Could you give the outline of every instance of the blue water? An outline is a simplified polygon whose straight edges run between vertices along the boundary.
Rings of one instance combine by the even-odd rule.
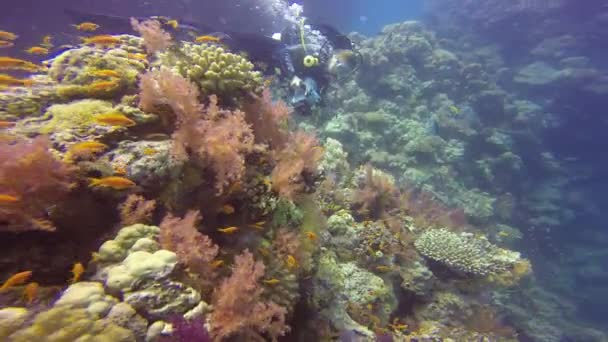
[[[383,0],[379,1],[367,0],[337,0],[333,1],[319,0],[304,0],[305,12],[310,16],[313,21],[317,21],[334,24],[340,29],[347,32],[354,31],[370,36],[376,34],[387,24],[409,20],[415,20],[420,19],[423,13],[423,0]]]

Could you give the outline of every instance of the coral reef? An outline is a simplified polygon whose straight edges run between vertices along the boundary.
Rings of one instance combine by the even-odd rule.
[[[220,46],[212,44],[198,44],[183,42],[181,46],[170,49],[160,54],[160,64],[171,69],[175,72],[195,83],[204,97],[213,94],[218,96],[224,101],[234,101],[250,92],[261,92],[262,78],[260,73],[254,70],[253,64],[239,55],[227,51]]]

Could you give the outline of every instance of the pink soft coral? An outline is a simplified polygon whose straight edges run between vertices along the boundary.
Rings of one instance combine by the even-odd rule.
[[[167,70],[162,70],[149,73],[143,76],[141,81],[140,106],[147,111],[153,111],[160,106],[168,106],[172,109],[175,123],[173,157],[179,160],[191,160],[205,167],[211,168],[215,175],[215,186],[219,194],[227,186],[241,179],[245,169],[245,155],[254,149],[254,137],[250,126],[245,120],[245,114],[239,110],[233,111],[220,109],[215,95],[209,96],[209,105],[205,107],[201,106],[198,99],[199,92],[195,85],[184,78]]]
[[[148,53],[154,53],[166,49],[171,43],[171,35],[162,29],[162,26],[160,22],[156,20],[147,20],[140,22],[136,18],[131,18],[130,20],[133,30],[139,33],[143,39],[145,48]]]
[[[252,100],[243,104],[243,109],[246,114],[247,121],[251,124],[255,138],[256,143],[265,144],[272,150],[278,150],[283,148],[289,136],[288,124],[288,120],[291,110],[284,101],[280,101],[272,102],[271,93],[269,89],[264,89],[261,97],[251,93]]]
[[[272,185],[274,190],[278,192],[280,196],[290,199],[294,199],[295,195],[303,191],[305,187],[305,176],[313,175],[317,170],[318,165],[323,155],[323,151],[314,135],[299,131],[291,135],[284,148],[279,151],[276,155],[277,163],[272,172]]]
[[[289,331],[289,327],[285,324],[286,309],[271,301],[263,301],[261,297],[263,290],[260,285],[260,281],[264,274],[265,267],[262,262],[256,262],[249,251],[245,250],[242,254],[235,257],[232,275],[221,284],[216,290],[213,297],[213,312],[210,317],[211,325],[211,333],[216,340],[221,340],[228,337],[236,335],[246,340],[255,339],[261,340],[259,334],[267,334],[271,339],[275,340]]]
[[[215,279],[215,273],[211,264],[218,254],[220,248],[213,243],[211,239],[197,230],[197,226],[201,219],[200,211],[189,211],[183,219],[169,214],[163,219],[160,225],[160,231],[159,240],[162,248],[172,251],[176,253],[180,262],[185,265],[192,274],[205,283],[199,285],[204,287],[208,286]]]
[[[54,226],[48,218],[48,210],[58,203],[69,191],[71,186],[70,179],[71,171],[70,167],[56,159],[49,150],[50,144],[46,137],[38,137],[31,140],[13,140],[5,138],[0,143],[0,194],[10,196],[17,200],[10,203],[4,203],[0,205],[0,231],[56,230]]]

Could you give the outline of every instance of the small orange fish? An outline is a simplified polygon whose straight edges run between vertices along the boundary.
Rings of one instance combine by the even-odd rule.
[[[0,56],[0,70],[22,70],[35,72],[36,71],[40,71],[44,69],[44,67],[25,60],[9,57],[4,56]]]
[[[153,155],[158,153],[158,150],[155,149],[150,147],[146,147],[148,148],[144,148],[143,153],[143,154],[148,156]]]
[[[10,121],[6,121],[2,120],[1,122],[0,120],[0,128],[10,128],[15,126],[15,123]]]
[[[7,40],[12,41],[19,37],[15,34],[11,32],[5,31],[0,30],[0,40]]]
[[[309,231],[305,232],[305,233],[308,239],[312,241],[316,241],[318,240],[318,236],[316,235],[317,234],[311,231]]]
[[[4,292],[10,288],[14,286],[23,284],[24,283],[31,277],[32,273],[32,271],[24,271],[15,274],[8,279],[0,288],[0,293]]]
[[[235,208],[233,206],[229,204],[224,204],[220,210],[221,213],[228,215],[232,214],[235,212]]]
[[[102,70],[96,70],[92,72],[92,76],[93,75],[97,77],[104,77],[117,78],[121,78],[121,74],[118,72],[114,70],[108,69],[104,69]]]
[[[134,59],[142,61],[147,61],[147,55],[142,53],[128,53],[127,56],[130,59]]]
[[[279,281],[281,280],[279,280],[275,278],[270,278],[272,279],[263,280],[264,283],[270,285],[275,285],[281,282]]]
[[[134,187],[137,184],[128,179],[123,177],[113,176],[101,178],[90,178],[91,184],[90,182],[90,187],[106,187],[111,188],[117,190],[122,190]]]
[[[113,166],[113,170],[115,175],[120,175],[122,176],[127,175],[127,166],[124,164],[114,164]]]
[[[19,201],[19,198],[8,194],[0,194],[0,205],[6,204],[10,204],[15,203]]]
[[[73,275],[72,280],[71,278],[70,283],[74,283],[78,282],[82,274],[83,274],[85,270],[84,266],[79,262],[76,262],[73,266],[71,272]]]
[[[56,229],[54,225],[50,220],[43,218],[35,218],[30,220],[30,223],[34,226],[36,230],[47,231],[55,231]]]
[[[101,152],[108,148],[108,146],[102,143],[95,141],[86,141],[78,143],[71,146],[65,156],[65,161],[72,161],[76,157],[83,157],[81,158],[89,157],[96,154]]]
[[[249,224],[248,226],[252,228],[258,229],[259,230],[263,230],[265,225],[266,221],[260,221],[253,224]]]
[[[14,43],[10,41],[8,41],[0,40],[0,48],[8,48],[14,46]]]
[[[34,46],[24,50],[24,51],[29,54],[36,55],[47,55],[49,52],[50,51],[46,48],[38,46]]]
[[[214,261],[211,264],[212,267],[214,268],[218,268],[220,267],[225,263],[224,260],[219,259]]]
[[[288,255],[286,260],[287,266],[291,269],[295,268],[299,265],[298,264],[296,260],[292,255]]]
[[[166,24],[176,30],[179,29],[179,22],[177,20],[173,19],[166,21]]]
[[[80,31],[87,32],[92,32],[97,30],[100,26],[94,23],[90,22],[85,22],[75,25],[71,25],[74,27],[78,30]]]
[[[20,86],[29,87],[33,85],[34,81],[30,79],[18,79],[12,76],[5,74],[0,74],[0,85],[11,86]]]
[[[200,43],[205,43],[203,42],[210,43],[216,43],[220,42],[221,39],[219,37],[208,35],[203,35],[195,38],[195,42]]]
[[[36,282],[32,282],[28,284],[27,284],[24,290],[24,296],[26,299],[28,305],[32,303],[35,299],[37,295],[39,287],[39,284]]]
[[[129,127],[133,126],[137,123],[121,113],[117,112],[110,112],[112,113],[101,114],[96,117],[96,121],[102,124],[114,126],[122,126]]]
[[[226,234],[232,234],[238,231],[239,229],[239,228],[235,226],[230,226],[232,227],[228,227],[217,229],[220,232]]]
[[[392,268],[388,266],[384,265],[379,265],[381,266],[376,266],[375,269],[380,272],[387,272],[392,270]]]
[[[120,85],[120,80],[119,80],[113,79],[115,80],[105,81],[101,81],[95,82],[87,86],[93,91],[111,91],[113,90]]]
[[[121,40],[118,38],[111,35],[97,35],[99,36],[87,37],[83,37],[82,39],[84,44],[89,44],[94,45],[98,47],[113,47],[113,46],[121,44]]]

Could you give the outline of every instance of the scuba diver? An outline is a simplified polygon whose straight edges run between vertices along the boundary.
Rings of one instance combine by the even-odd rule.
[[[224,30],[220,32],[209,26],[160,16],[137,18],[138,20],[155,19],[162,23],[163,28],[173,34],[175,40],[189,40],[200,35],[215,35],[221,38],[221,43],[234,52],[245,52],[251,62],[268,66],[263,71],[269,75],[277,75],[279,79],[288,84],[291,92],[289,102],[298,113],[306,115],[311,113],[312,109],[322,104],[322,95],[332,81],[342,81],[353,74],[361,64],[361,56],[350,39],[329,25],[305,24],[303,18],[270,37],[257,33],[230,31]],[[130,18],[110,15],[86,13],[67,8],[66,13],[74,22],[94,22],[119,33],[133,32],[130,23]]]

